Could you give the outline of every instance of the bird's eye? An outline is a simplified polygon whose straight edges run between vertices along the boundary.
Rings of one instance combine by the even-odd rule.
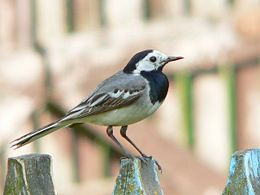
[[[155,62],[157,60],[155,56],[151,56],[153,57],[150,57],[150,61],[153,62]]]

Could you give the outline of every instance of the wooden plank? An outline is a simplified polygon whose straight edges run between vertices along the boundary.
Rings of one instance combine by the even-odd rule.
[[[229,176],[228,178],[226,187],[225,187],[223,195],[242,194],[252,194],[252,195],[260,193],[260,179],[259,181],[260,173],[260,149],[250,149],[243,151],[239,151],[233,154],[230,165]]]
[[[157,166],[154,160],[152,159],[147,159],[147,163],[142,162],[141,160],[137,158],[131,159],[126,158],[128,159],[122,159],[121,161],[120,172],[117,178],[115,188],[113,194],[116,195],[126,195],[124,194],[132,195],[139,194],[148,195],[153,194],[162,195],[163,193],[162,189],[161,189],[157,171]]]
[[[30,194],[45,195],[55,195],[54,185],[53,183],[52,176],[51,172],[52,160],[50,155],[42,154],[29,154],[31,155],[26,155],[14,157],[8,159],[8,171],[4,191],[4,195],[15,194],[32,195]]]

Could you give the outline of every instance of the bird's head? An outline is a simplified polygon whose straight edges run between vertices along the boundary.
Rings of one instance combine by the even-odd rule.
[[[149,72],[159,70],[157,71],[162,71],[163,67],[169,62],[179,60],[184,58],[179,56],[177,57],[168,56],[158,51],[154,50],[145,50],[135,54],[130,60],[123,70],[124,72],[129,74],[130,73],[138,74],[142,71],[144,71]]]

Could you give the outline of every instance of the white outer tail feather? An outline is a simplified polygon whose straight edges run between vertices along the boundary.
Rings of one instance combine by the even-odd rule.
[[[12,146],[11,147],[15,149],[19,148],[32,142],[44,136],[57,130],[61,128],[66,127],[70,125],[70,122],[69,124],[65,122],[62,122],[59,120],[55,122],[43,127],[36,130],[28,133],[23,136],[18,138],[11,142]]]

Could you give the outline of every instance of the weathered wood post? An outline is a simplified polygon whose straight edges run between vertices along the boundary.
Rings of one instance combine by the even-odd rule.
[[[114,190],[113,195],[135,195],[139,194],[146,195],[163,195],[163,192],[160,186],[159,178],[158,175],[156,162],[152,159],[147,159],[147,163],[142,162],[141,160],[137,158],[132,159],[124,158],[126,159],[121,159],[120,172],[117,178]]]
[[[17,157],[13,157],[8,159],[8,170],[5,185],[4,191],[4,195],[16,195],[20,194],[25,195],[55,195],[54,185],[52,179],[51,167],[52,165],[52,160],[50,155],[42,154],[28,154],[30,155],[25,155]]]
[[[233,194],[242,195],[259,195],[260,193],[260,149],[251,149],[243,151],[239,151],[233,154],[232,157],[230,165],[229,176],[227,182],[227,184],[224,190],[223,195],[235,195]]]

